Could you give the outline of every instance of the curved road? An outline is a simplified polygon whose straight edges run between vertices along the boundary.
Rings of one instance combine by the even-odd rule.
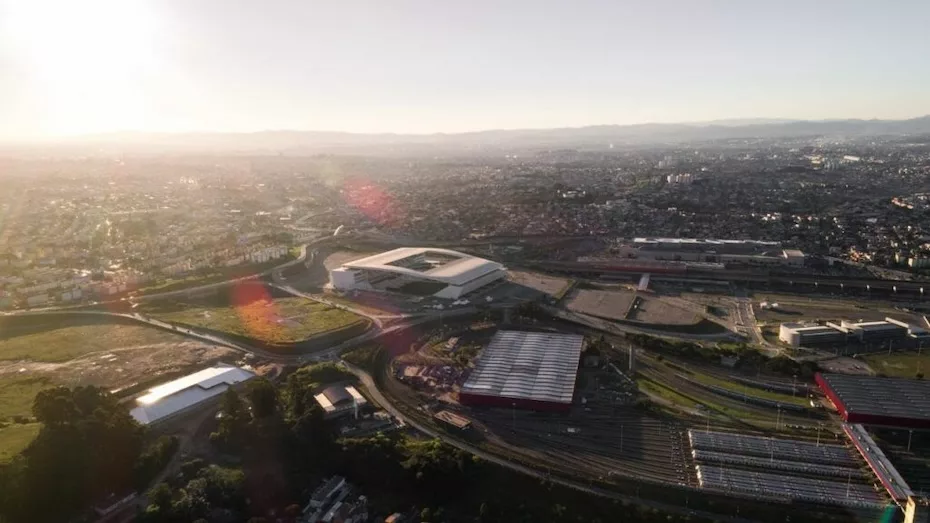
[[[716,521],[726,521],[732,523],[755,523],[755,520],[702,511],[621,494],[602,488],[556,477],[494,455],[425,426],[407,417],[391,404],[378,388],[370,374],[342,359],[342,364],[362,381],[376,403],[397,419],[425,434],[440,440],[449,445],[487,461],[525,475],[544,480],[593,495],[656,509],[668,513],[700,517]],[[695,492],[696,497],[701,494]]]

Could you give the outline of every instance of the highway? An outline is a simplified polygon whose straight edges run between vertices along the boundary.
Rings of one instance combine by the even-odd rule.
[[[449,445],[487,461],[525,475],[597,496],[656,509],[664,512],[703,518],[715,521],[726,521],[732,523],[752,523],[756,520],[702,511],[621,494],[599,487],[561,478],[502,458],[423,425],[407,417],[394,406],[383,394],[377,386],[370,374],[342,359],[342,364],[362,381],[375,403],[399,420],[427,435],[440,440]],[[695,496],[699,496],[701,491],[695,489]]]

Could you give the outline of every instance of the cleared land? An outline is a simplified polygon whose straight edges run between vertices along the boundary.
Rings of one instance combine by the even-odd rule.
[[[546,294],[553,296],[557,294],[568,285],[569,280],[565,278],[560,278],[538,273],[523,271],[509,271],[509,279],[517,284],[534,289]]]
[[[867,302],[867,307],[854,300],[845,299],[806,298],[797,296],[774,294],[758,294],[753,296],[753,305],[756,318],[761,321],[770,322],[794,322],[798,321],[843,319],[873,321],[882,320],[886,317],[890,316],[903,321],[922,324],[919,316],[898,310],[889,305],[878,303]],[[758,304],[762,301],[780,304],[778,309],[763,310]]]
[[[874,372],[883,374],[892,377],[915,378],[918,371],[925,375],[930,375],[930,352],[924,350],[919,357],[916,352],[908,353],[892,353],[890,356],[886,353],[881,353],[873,354],[863,357]]]
[[[160,329],[121,325],[90,325],[66,327],[43,332],[12,337],[0,340],[0,462],[7,460],[25,448],[38,432],[39,425],[35,423],[11,423],[12,418],[20,416],[30,419],[33,400],[41,390],[55,386],[98,385],[112,390],[146,386],[215,361],[233,359],[238,355],[235,351],[202,343]]]
[[[671,324],[684,325],[693,324],[699,322],[702,318],[693,311],[667,303],[660,298],[642,298],[638,307],[632,312],[628,319],[645,323],[673,325]]]
[[[149,327],[122,325],[89,325],[85,326],[72,326],[38,333],[26,334],[8,338],[0,339],[0,360],[28,360],[46,362],[65,362],[85,354],[109,350],[114,347],[149,345],[163,342],[169,339],[177,340],[178,336]]]
[[[572,292],[567,301],[567,308],[574,311],[612,319],[624,319],[636,294],[632,292],[578,289]]]
[[[298,297],[272,299],[269,297],[234,306],[195,306],[181,310],[156,314],[152,315],[162,320],[215,330],[255,339],[268,343],[292,343],[305,340],[315,335],[334,330],[340,329],[365,320],[356,314],[307,299]]]

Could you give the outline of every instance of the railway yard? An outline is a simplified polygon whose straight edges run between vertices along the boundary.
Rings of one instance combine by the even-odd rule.
[[[387,391],[417,413],[450,411],[468,421],[470,429],[443,427],[447,432],[551,474],[568,476],[638,494],[645,485],[665,485],[687,499],[691,490],[789,507],[808,507],[812,514],[829,507],[851,519],[870,521],[895,504],[902,506],[907,499],[887,486],[896,480],[847,435],[850,430],[812,379],[817,366],[766,353],[750,343],[725,343],[677,340],[634,334],[609,334],[581,326],[571,331],[585,333],[587,346],[596,348],[581,355],[572,403],[564,412],[544,412],[504,401],[495,407],[460,405],[457,392],[468,379],[488,340],[498,328],[522,328],[488,322],[450,327],[423,335],[407,352],[396,356],[387,375]],[[683,294],[668,301],[681,309],[716,314],[722,322],[750,326],[755,322],[751,301],[742,315],[738,301],[720,295]],[[607,306],[619,318],[634,301],[631,291],[615,297],[609,291],[576,289],[567,296],[568,306],[587,309]],[[902,442],[883,442],[893,462],[922,484],[930,476],[917,448],[904,451]],[[821,310],[820,316],[836,316],[839,308],[849,316],[852,306],[843,304]],[[816,301],[805,299],[803,315],[815,317]],[[888,313],[877,307],[860,315],[869,318]],[[869,370],[861,362],[850,367]]]

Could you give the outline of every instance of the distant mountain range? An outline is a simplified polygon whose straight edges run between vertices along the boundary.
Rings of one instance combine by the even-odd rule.
[[[831,120],[817,121],[762,119],[724,120],[697,123],[616,125],[599,125],[573,128],[494,130],[460,133],[408,134],[383,133],[379,134],[315,131],[268,131],[249,133],[158,133],[124,132],[80,137],[68,141],[70,145],[112,147],[123,149],[238,151],[297,153],[354,153],[377,152],[407,153],[437,151],[469,151],[544,148],[579,148],[650,144],[743,139],[804,137],[811,136],[848,137],[930,134],[930,115],[906,120]]]

